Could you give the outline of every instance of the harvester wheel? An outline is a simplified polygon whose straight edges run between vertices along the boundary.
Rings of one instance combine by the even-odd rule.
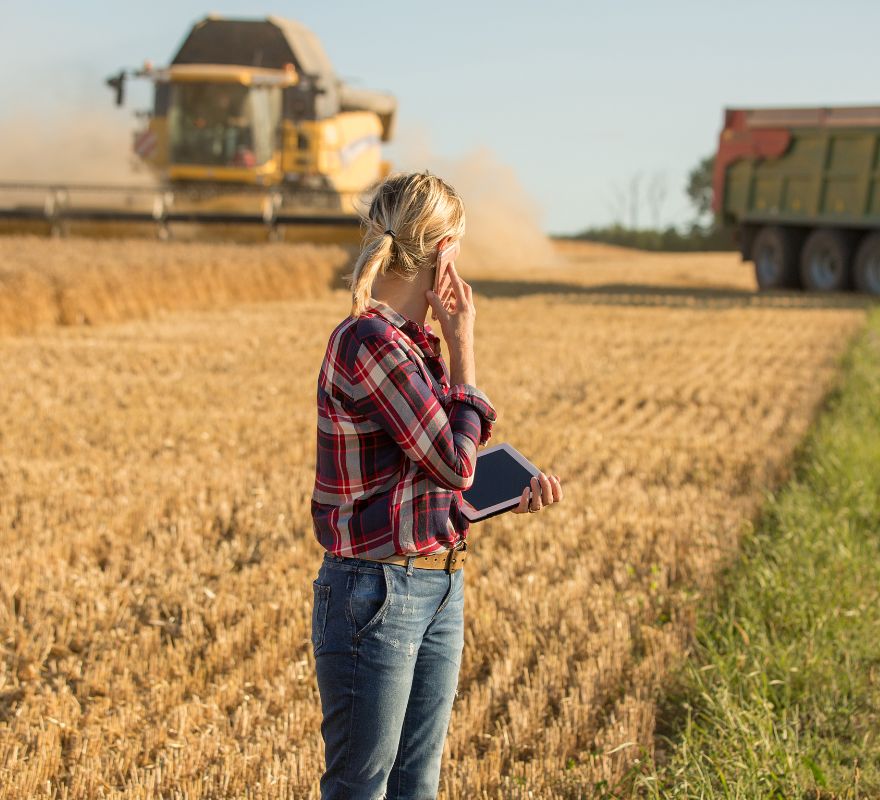
[[[833,229],[819,229],[812,232],[806,240],[801,256],[800,272],[804,287],[812,291],[829,292],[846,290],[850,285],[850,266],[852,251],[852,243],[850,237],[842,231]]]
[[[873,233],[866,236],[861,243],[857,252],[854,265],[854,282],[858,291],[876,296],[880,295],[880,233]]]
[[[752,254],[757,282],[761,289],[771,289],[794,288],[798,286],[797,258],[798,254],[798,239],[793,231],[777,226],[770,226],[759,229],[752,246]]]

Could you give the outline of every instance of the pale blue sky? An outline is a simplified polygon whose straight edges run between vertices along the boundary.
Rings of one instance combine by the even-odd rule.
[[[211,11],[234,17],[286,16],[303,22],[320,37],[340,76],[364,86],[393,92],[399,99],[398,144],[388,150],[391,158],[409,143],[429,141],[432,152],[451,159],[488,146],[500,161],[512,167],[543,212],[543,227],[550,232],[568,232],[612,221],[634,174],[641,173],[643,186],[659,173],[669,185],[660,222],[682,223],[690,216],[683,188],[688,169],[715,148],[724,106],[880,104],[880,2],[750,1],[729,2],[581,2],[554,0],[539,2],[276,2],[272,3],[159,0],[141,3],[82,0],[66,2],[0,0],[0,119],[63,107],[112,107],[112,96],[102,79],[122,66],[138,67],[147,57],[159,66],[168,63],[193,22]],[[121,116],[148,105],[149,84],[131,90]],[[639,223],[653,222],[647,205],[642,202]]]

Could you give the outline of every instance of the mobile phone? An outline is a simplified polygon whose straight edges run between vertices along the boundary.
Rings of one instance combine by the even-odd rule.
[[[455,297],[448,271],[448,267],[453,264],[460,251],[460,243],[456,240],[438,252],[433,290],[440,299],[446,311],[452,313],[455,309]],[[436,314],[432,311],[432,318],[436,320]]]

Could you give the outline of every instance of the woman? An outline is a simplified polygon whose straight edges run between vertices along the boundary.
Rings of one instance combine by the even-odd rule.
[[[438,251],[464,236],[464,205],[453,188],[434,175],[414,173],[392,176],[380,185],[369,208],[364,246],[351,277],[353,298],[351,314],[332,331],[318,381],[317,465],[312,507],[315,535],[327,551],[314,586],[312,638],[323,716],[326,769],[321,779],[321,799],[435,798],[439,783],[440,762],[455,693],[463,643],[463,587],[468,523],[460,510],[460,494],[472,483],[478,446],[488,441],[497,413],[486,395],[476,387],[473,332],[475,311],[471,288],[449,267],[455,303],[445,303],[432,290]],[[559,478],[542,474],[525,488],[515,513],[534,512],[563,498]],[[424,323],[429,305],[439,323],[449,351],[449,368],[443,360],[439,340]]]

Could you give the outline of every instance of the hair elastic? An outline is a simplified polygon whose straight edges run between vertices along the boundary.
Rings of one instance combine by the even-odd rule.
[[[391,235],[392,239],[396,239],[396,234],[394,230],[389,228],[384,231],[384,234],[389,235]]]

